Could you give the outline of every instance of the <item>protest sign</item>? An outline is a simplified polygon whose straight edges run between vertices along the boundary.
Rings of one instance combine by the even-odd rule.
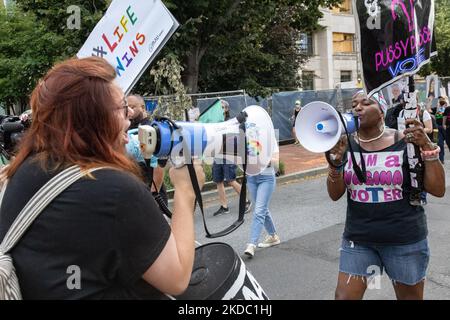
[[[145,1],[139,0],[114,0],[103,17],[96,26],[77,55],[78,58],[96,56],[104,58],[115,68],[117,75],[116,81],[125,93],[129,92],[149,65],[179,26],[176,20],[160,0]]]
[[[361,50],[360,54],[363,67],[364,85],[369,96],[401,78],[415,74],[436,54],[434,34],[434,17],[435,9],[434,0],[427,1],[417,0],[354,0],[354,7],[358,37]]]

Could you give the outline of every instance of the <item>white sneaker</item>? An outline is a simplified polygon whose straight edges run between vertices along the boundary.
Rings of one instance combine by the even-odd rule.
[[[248,244],[246,249],[244,253],[245,254],[251,258],[254,256],[256,245],[252,244]]]
[[[270,235],[266,236],[265,240],[257,245],[260,248],[265,248],[277,245],[281,243],[281,241],[279,237],[276,234],[272,236]]]

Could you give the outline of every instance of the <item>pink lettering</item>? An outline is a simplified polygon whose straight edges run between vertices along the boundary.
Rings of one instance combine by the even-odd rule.
[[[392,190],[387,189],[389,190],[384,190],[384,198],[385,202],[389,201],[393,201],[392,196]]]
[[[372,175],[372,180],[374,185],[379,185],[380,183],[380,175],[378,171],[375,171]]]
[[[392,189],[393,195],[393,200],[395,201],[403,199],[402,192],[401,190],[395,189],[393,191]]]
[[[381,171],[380,176],[380,184],[383,185],[391,185],[392,181],[392,172],[388,171]]]
[[[372,167],[377,165],[377,163],[378,155],[376,154],[370,154],[370,156],[369,154],[367,158],[366,165],[368,167]]]
[[[361,184],[356,174],[353,174],[352,180],[352,184],[355,185],[359,185]]]
[[[379,71],[381,65],[385,65],[383,63],[383,51],[379,52],[378,51],[375,55],[376,71]]]
[[[403,175],[402,171],[398,170],[394,172],[393,179],[393,185],[403,186]]]
[[[408,11],[405,4],[404,5],[404,0],[393,0],[391,4],[391,9],[392,17],[394,21],[398,18],[397,14],[395,10],[397,5],[400,5],[408,21],[409,32],[412,32],[414,29],[414,13],[415,9],[414,4],[414,0],[409,0],[410,4],[410,12],[408,12]]]
[[[373,183],[372,174],[369,170],[367,173],[367,176],[366,185],[371,186],[373,186]]]
[[[397,167],[401,167],[400,161],[400,157],[397,155],[391,155],[393,156],[388,156],[386,159],[385,166],[388,168]]]
[[[350,170],[353,168],[352,158],[351,157],[350,153],[348,153],[347,156],[348,161],[347,165],[347,169]]]
[[[369,193],[365,190],[359,190],[358,193],[358,197],[361,202],[368,202],[369,198]]]
[[[409,42],[409,38],[407,38],[405,43],[404,41],[403,43],[403,40],[400,41],[400,43],[402,47],[403,51],[403,55],[406,56],[407,56],[407,50]]]

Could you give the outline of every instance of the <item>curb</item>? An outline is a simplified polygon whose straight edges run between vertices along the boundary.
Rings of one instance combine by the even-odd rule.
[[[281,176],[276,178],[277,186],[289,183],[295,181],[315,177],[324,174],[328,172],[328,166],[324,166],[326,167],[321,167],[303,171],[286,175]],[[202,197],[204,202],[212,201],[214,200],[218,200],[217,190],[215,188],[210,191],[206,191],[202,192]],[[225,190],[226,196],[229,197],[237,196],[237,195],[232,187],[226,187]],[[173,190],[168,190],[168,195],[173,196]],[[206,184],[216,185],[213,181]],[[173,199],[169,199],[169,203],[172,203]]]

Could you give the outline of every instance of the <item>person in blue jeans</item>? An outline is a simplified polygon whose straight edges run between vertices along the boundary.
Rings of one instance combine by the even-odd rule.
[[[269,205],[276,186],[276,180],[275,176],[278,169],[278,146],[276,151],[272,160],[268,167],[259,175],[251,176],[247,177],[247,186],[249,190],[254,208],[251,226],[250,239],[244,254],[251,258],[254,256],[256,247],[265,248],[280,244],[281,240],[277,234],[273,219],[269,209]],[[258,244],[263,229],[266,229],[267,235],[264,241]]]
[[[231,186],[239,196],[241,191],[241,186],[236,180],[236,175],[237,165],[232,163],[227,162],[224,158],[214,162],[212,168],[212,177],[214,182],[216,183],[219,196],[219,200],[221,205],[219,209],[212,214],[215,216],[221,215],[230,212],[228,207],[228,203],[225,191],[225,183]],[[225,122],[230,119],[230,107],[228,102],[224,100],[221,101],[223,112]],[[250,211],[252,203],[250,201],[246,201],[245,213],[248,213]]]

